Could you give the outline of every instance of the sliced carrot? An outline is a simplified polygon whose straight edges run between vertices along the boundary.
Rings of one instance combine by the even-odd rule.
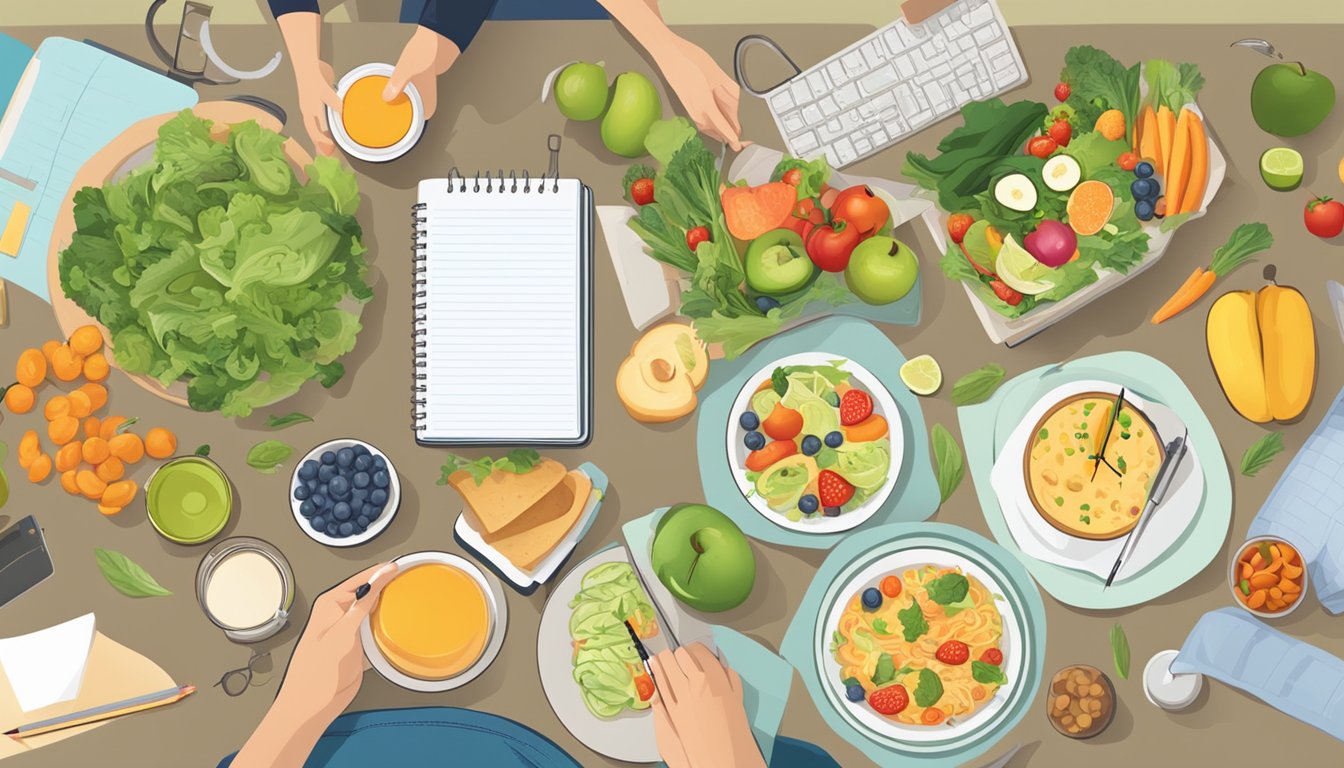
[[[1239,578],[1248,580],[1252,574],[1254,569],[1250,565],[1249,563],[1241,562],[1240,567]]]
[[[1247,601],[1247,606],[1253,609],[1258,609],[1265,605],[1268,595],[1264,589],[1253,590]]]
[[[1282,575],[1287,578],[1292,579],[1296,579],[1302,575],[1303,569],[1301,566],[1293,565],[1286,562],[1282,569]]]
[[[1186,210],[1183,205],[1191,171],[1190,118],[1193,113],[1187,109],[1183,109],[1177,121],[1171,160],[1166,176],[1166,199],[1168,212],[1182,212]]]
[[[1298,554],[1294,548],[1285,543],[1280,543],[1279,546],[1282,558],[1289,564],[1297,562]]]
[[[1296,593],[1301,591],[1301,586],[1296,582],[1284,576],[1279,582],[1277,586],[1284,594]]]
[[[1284,592],[1284,601],[1286,604],[1290,604],[1296,601],[1300,596],[1301,593],[1300,590],[1296,592]]]
[[[1162,152],[1162,156],[1160,157],[1157,170],[1160,175],[1165,175],[1166,170],[1169,166],[1173,147],[1176,122],[1176,114],[1167,106],[1163,105],[1158,111],[1156,116]]]
[[[1271,573],[1262,571],[1254,574],[1249,580],[1251,586],[1253,590],[1266,588],[1278,584],[1279,578]]]
[[[1161,162],[1163,153],[1156,115],[1151,106],[1145,106],[1139,117],[1139,121],[1142,126],[1142,134],[1139,153],[1142,158],[1151,162],[1157,167]]]
[[[1182,197],[1178,213],[1190,213],[1198,210],[1202,204],[1209,173],[1207,139],[1202,121],[1197,114],[1185,108],[1182,112],[1182,117],[1189,116],[1188,126],[1190,151],[1190,162],[1187,187]]]

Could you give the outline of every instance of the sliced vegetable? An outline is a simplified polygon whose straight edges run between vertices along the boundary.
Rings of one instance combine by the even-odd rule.
[[[754,187],[741,187],[731,186],[724,188],[720,196],[725,221],[729,232],[739,240],[751,240],[781,226],[792,211],[798,199],[796,188],[784,182],[772,182]]]

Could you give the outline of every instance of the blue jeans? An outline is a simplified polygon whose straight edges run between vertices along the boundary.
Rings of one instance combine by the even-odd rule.
[[[610,18],[604,8],[595,0],[497,0],[488,18],[495,20],[585,20]],[[400,20],[405,23],[414,23],[419,19],[424,8],[425,0],[402,0]]]

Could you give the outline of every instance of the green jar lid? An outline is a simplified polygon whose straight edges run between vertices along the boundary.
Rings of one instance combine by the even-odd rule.
[[[233,502],[232,486],[221,468],[208,458],[196,456],[174,458],[160,466],[149,479],[146,490],[146,505],[150,522],[162,536],[173,542],[191,545],[207,542],[222,531],[231,517]]]

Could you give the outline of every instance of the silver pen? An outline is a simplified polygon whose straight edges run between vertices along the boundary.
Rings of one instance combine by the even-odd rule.
[[[1167,445],[1165,458],[1154,481],[1146,503],[1135,526],[1128,535],[1104,585],[1104,590],[1113,583],[1123,563],[1129,559],[1146,525],[1167,493],[1188,447],[1188,428],[1184,435]]]

